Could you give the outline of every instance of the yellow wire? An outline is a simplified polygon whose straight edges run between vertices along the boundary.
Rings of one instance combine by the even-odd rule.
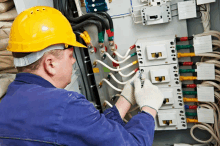
[[[185,98],[184,96],[183,101],[186,102],[198,102],[198,99],[196,98]]]
[[[195,53],[178,53],[178,58],[185,57],[194,57],[195,55]]]
[[[133,63],[133,65],[134,65],[138,63],[138,60],[135,61],[131,63]]]
[[[88,40],[84,34],[82,33],[81,32],[80,37],[86,42],[84,43],[88,44],[91,42],[89,41]]]
[[[86,37],[89,42],[91,42],[91,39],[89,33],[86,31],[83,32],[83,33]]]
[[[180,76],[179,80],[180,78],[180,81],[191,80],[197,80],[197,77],[195,76]]]
[[[198,121],[199,120],[195,119],[186,118],[188,124],[189,123],[198,123]]]

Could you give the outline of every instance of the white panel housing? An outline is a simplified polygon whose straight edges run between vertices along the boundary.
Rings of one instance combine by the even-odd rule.
[[[195,0],[190,1],[178,2],[178,10],[179,20],[193,18],[197,17],[196,8],[196,4]]]
[[[140,67],[140,69],[145,75],[146,73],[146,78],[150,80],[152,80],[151,76],[155,77],[156,75],[160,76],[158,75],[164,76],[164,75],[168,77],[168,78],[169,79],[164,82],[157,82],[153,80],[153,84],[159,87],[180,87],[178,67],[176,64],[173,64],[169,65],[154,66],[148,67]],[[166,73],[161,72],[162,70],[164,71],[168,70],[167,71]],[[165,74],[169,73],[168,74],[168,75]],[[153,71],[153,75],[152,73]],[[166,80],[166,77],[165,78]]]
[[[168,64],[172,64],[177,63],[177,52],[175,48],[176,48],[175,35],[170,35],[168,36],[153,37],[144,39],[138,39],[138,41],[136,43],[136,48],[139,64],[139,66],[148,66],[157,65]],[[162,57],[154,58],[152,57],[151,53],[157,53],[160,52],[162,53]]]
[[[143,24],[144,25],[149,25],[165,23],[166,23],[172,20],[170,9],[170,2],[167,2],[167,3],[160,6],[151,6],[153,7],[146,6],[141,8],[141,13]]]
[[[159,110],[155,120],[155,130],[172,130],[183,129],[187,129],[187,125],[186,120],[185,113],[184,109],[170,109],[168,110]],[[169,125],[163,124],[163,120],[172,120],[172,124]]]
[[[183,108],[184,104],[182,98],[183,100],[182,95],[182,91],[181,87],[173,87],[171,88],[159,88],[159,89],[162,93],[163,94],[165,99],[168,98],[169,100],[169,102],[166,102],[164,105],[163,103],[160,109],[166,109],[179,108]]]

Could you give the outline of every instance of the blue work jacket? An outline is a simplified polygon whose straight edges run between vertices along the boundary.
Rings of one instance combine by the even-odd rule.
[[[102,115],[82,94],[75,92],[57,88],[52,85],[51,83],[39,76],[27,73],[19,73],[16,77],[15,81],[10,84],[6,94],[0,104],[0,146],[48,146],[57,145],[80,146],[149,146],[153,144],[154,130],[154,119],[150,114],[143,112],[135,115],[126,125],[122,120],[116,107],[107,109]]]

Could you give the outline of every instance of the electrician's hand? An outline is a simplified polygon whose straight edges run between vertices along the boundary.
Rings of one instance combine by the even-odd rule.
[[[121,91],[121,96],[123,96],[131,105],[135,105],[136,103],[134,95],[134,81],[137,77],[138,79],[139,73],[136,73],[134,77],[128,81],[124,87],[122,93]]]
[[[134,86],[135,90],[134,92],[136,101],[140,108],[141,109],[146,106],[156,110],[158,113],[158,110],[161,106],[163,102],[164,98],[163,94],[160,91],[157,86],[153,85],[149,80],[142,77],[142,81],[140,78],[135,78],[134,82]],[[142,87],[142,83],[143,82],[144,82]]]

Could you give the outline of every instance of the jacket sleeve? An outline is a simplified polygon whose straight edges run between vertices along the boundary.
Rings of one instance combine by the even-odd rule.
[[[111,108],[109,108],[105,110],[103,114],[104,114],[107,119],[109,119],[113,120],[117,122],[123,126],[125,126],[125,124],[121,118],[121,117],[118,110],[115,105]]]
[[[59,143],[66,145],[79,145],[102,146],[148,146],[152,145],[153,141],[154,133],[154,120],[152,116],[146,113],[140,113],[135,116],[124,126],[117,122],[111,119],[107,118],[104,114],[100,114],[98,110],[94,108],[93,104],[92,104],[83,97],[79,98],[71,97],[70,98],[63,112],[62,119],[58,129],[59,133],[58,137],[59,139]]]

